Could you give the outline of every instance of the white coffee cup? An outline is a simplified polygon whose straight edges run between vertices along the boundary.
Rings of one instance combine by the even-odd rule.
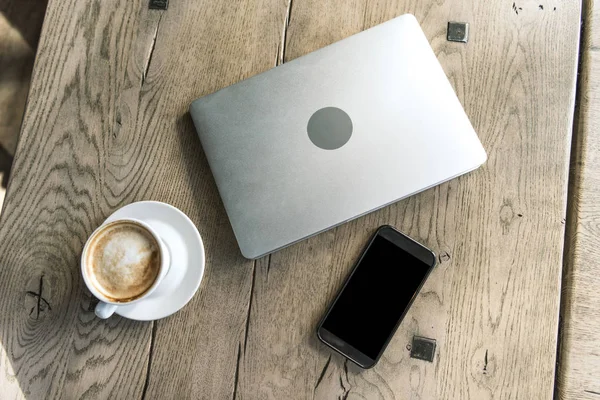
[[[171,257],[168,249],[162,240],[153,228],[146,223],[140,220],[132,218],[122,218],[102,225],[95,230],[88,239],[84,247],[81,258],[81,268],[84,281],[91,293],[100,300],[95,309],[95,314],[100,318],[105,319],[111,316],[119,307],[133,304],[143,300],[152,294],[169,271]],[[158,250],[160,255],[160,263],[158,272],[154,281],[150,287],[141,294],[132,299],[124,301],[116,301],[106,296],[98,290],[94,284],[97,280],[92,276],[90,276],[88,261],[88,254],[91,244],[103,233],[110,227],[127,223],[132,223],[140,227],[152,237],[158,246]]]

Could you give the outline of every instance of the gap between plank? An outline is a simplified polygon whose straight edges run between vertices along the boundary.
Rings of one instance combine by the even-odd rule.
[[[160,24],[162,20],[164,14],[165,13],[161,12],[157,23],[154,32],[151,45],[146,58],[143,70],[142,69],[141,85],[143,86],[145,82],[151,63],[158,35]]]
[[[278,55],[276,61],[276,66],[283,64],[285,61],[285,54],[287,38],[287,33],[289,26],[291,15],[291,11],[293,4],[293,0],[288,0],[288,2],[285,19],[284,21],[280,44],[279,43],[278,50]]]
[[[256,259],[253,263],[252,279],[251,282],[250,294],[246,316],[243,348],[244,356],[245,357],[248,338],[250,319],[251,312],[255,285],[256,271],[257,260]],[[241,359],[242,347],[241,342],[238,342],[238,347],[236,367],[234,375],[233,392],[232,399],[235,400],[237,396],[238,385],[239,379],[239,371]]]
[[[151,369],[153,353],[157,327],[157,322],[153,320],[152,325],[152,329],[149,354],[148,359],[147,373],[144,384],[141,398],[142,400],[146,398],[147,391],[149,384]]]
[[[238,343],[238,349],[237,356],[236,369],[234,375],[234,385],[232,399],[235,400],[237,396],[237,391],[239,376],[239,369],[241,358],[241,343]]]
[[[256,274],[256,267],[257,261],[255,260],[253,264],[253,269],[251,285],[250,294],[247,312],[245,329],[244,338],[244,355],[246,352],[246,348],[247,344],[248,334],[250,319],[254,291]]]

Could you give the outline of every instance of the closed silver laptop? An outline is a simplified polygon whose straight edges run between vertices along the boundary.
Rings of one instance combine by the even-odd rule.
[[[486,161],[486,154],[417,21],[412,15],[404,15],[197,100],[190,105],[190,111],[242,253],[246,258],[257,258],[375,210],[477,168]]]

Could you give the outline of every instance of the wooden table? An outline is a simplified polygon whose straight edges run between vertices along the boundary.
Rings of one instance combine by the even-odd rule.
[[[559,363],[557,371],[557,398],[561,400],[574,399],[600,400],[600,262],[599,258],[600,244],[600,143],[600,50],[600,7],[595,7],[594,0],[586,0],[583,5],[584,9],[583,21],[584,27],[580,55],[580,68],[578,88],[579,103],[576,118],[571,165],[567,230],[565,252],[565,266],[563,276]]]
[[[171,0],[167,11],[148,10],[148,0],[50,0],[42,32],[28,103],[0,227],[0,385],[1,397],[276,399],[306,398],[391,399],[543,399],[553,395],[568,173],[579,35],[580,2],[552,0],[545,2],[474,1],[258,0]],[[187,110],[192,100],[406,12],[415,13],[489,154],[489,159],[482,169],[254,262],[242,259]],[[103,322],[90,311],[93,302],[80,277],[79,256],[86,238],[114,209],[144,198],[165,201],[183,210],[198,226],[208,254],[205,278],[195,298],[176,315],[153,323],[134,322],[114,316]],[[371,233],[384,222],[394,225],[439,253],[439,263],[376,368],[361,372],[317,342],[315,326]],[[414,334],[436,339],[437,347],[433,363],[410,358],[408,349]],[[446,24],[450,20],[470,22],[471,33],[468,44],[446,42]]]

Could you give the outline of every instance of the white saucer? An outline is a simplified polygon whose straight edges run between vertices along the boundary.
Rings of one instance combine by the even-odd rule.
[[[116,313],[124,317],[135,320],[148,321],[166,317],[176,312],[185,306],[195,294],[200,285],[204,273],[205,257],[203,242],[195,225],[182,211],[165,203],[153,201],[143,201],[130,204],[120,209],[107,218],[104,224],[120,218],[135,218],[147,223],[155,230],[166,245],[170,252],[171,264],[169,271],[155,291],[147,298],[131,305],[118,307]]]

